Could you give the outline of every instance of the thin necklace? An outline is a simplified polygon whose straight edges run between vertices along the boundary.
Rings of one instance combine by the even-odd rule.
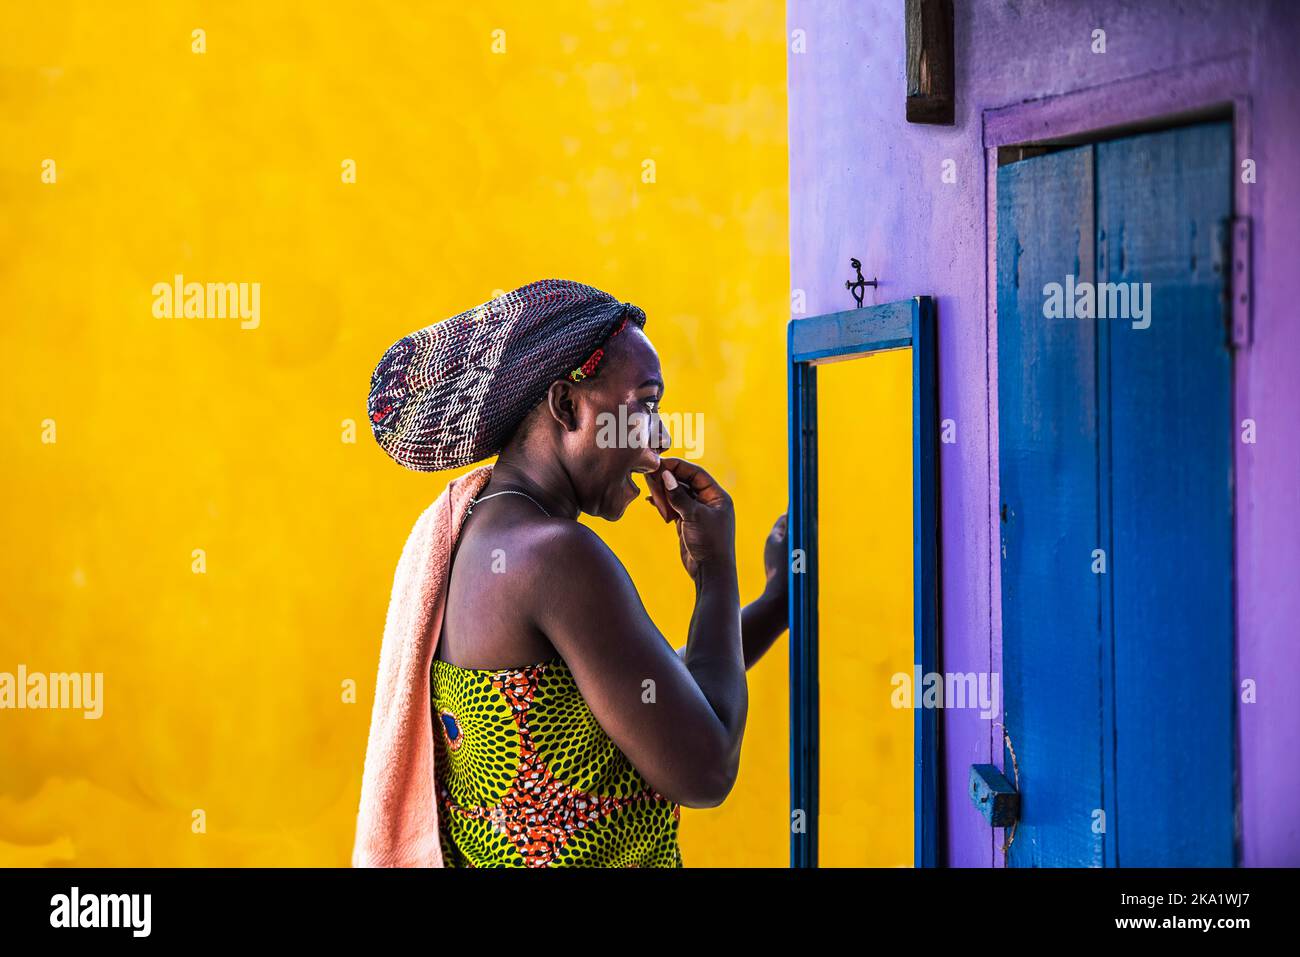
[[[515,490],[503,490],[492,494],[471,500],[466,512],[467,516],[472,510],[473,506],[482,501],[504,494],[514,494],[522,496],[526,498],[539,508],[547,517],[551,517],[549,511],[536,500],[524,492]]]

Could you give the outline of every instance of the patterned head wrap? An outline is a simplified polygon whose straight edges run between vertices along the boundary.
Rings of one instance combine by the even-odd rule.
[[[550,279],[531,283],[453,317],[407,335],[388,348],[372,375],[367,409],[377,442],[397,463],[416,471],[435,471],[468,465],[498,453],[528,412],[544,398],[552,381],[566,377],[577,381],[595,373],[604,354],[604,344],[630,322],[643,327],[647,317],[641,309],[590,286],[566,280]]]

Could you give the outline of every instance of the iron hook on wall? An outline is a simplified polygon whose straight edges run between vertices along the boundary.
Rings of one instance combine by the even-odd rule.
[[[865,280],[861,268],[860,260],[851,257],[851,266],[857,271],[856,280],[846,280],[845,286],[853,295],[856,302],[856,308],[863,308],[865,291],[866,286],[878,287],[878,279],[874,278],[870,281]]]

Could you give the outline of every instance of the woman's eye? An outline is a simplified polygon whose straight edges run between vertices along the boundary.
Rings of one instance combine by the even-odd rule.
[[[658,412],[660,399],[654,398],[644,400],[644,403],[651,413]]]

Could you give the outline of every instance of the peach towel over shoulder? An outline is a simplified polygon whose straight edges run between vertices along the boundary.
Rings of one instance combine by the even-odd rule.
[[[444,867],[438,826],[433,729],[430,696],[430,671],[443,620],[452,550],[470,501],[483,489],[491,475],[491,465],[482,466],[453,481],[417,520],[402,551],[394,579],[383,636],[364,768],[352,863],[354,867]]]

